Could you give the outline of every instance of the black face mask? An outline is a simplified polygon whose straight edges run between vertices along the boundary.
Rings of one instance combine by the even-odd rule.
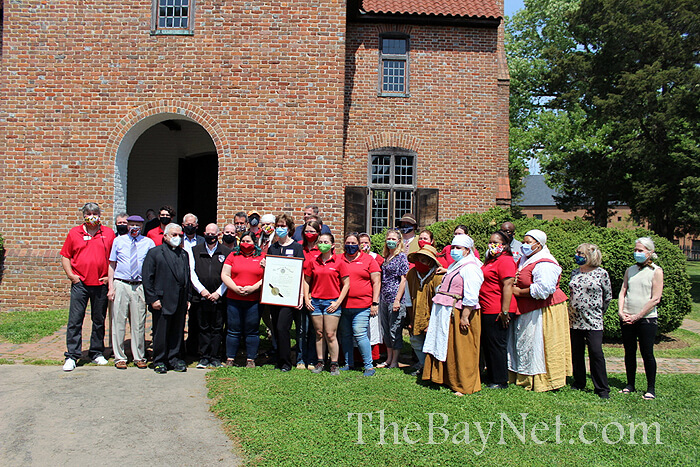
[[[254,227],[258,225],[259,223],[259,219],[256,217],[251,217],[250,219],[249,217],[249,222],[252,227]]]
[[[183,228],[185,234],[190,235],[192,235],[196,233],[197,226],[186,225]]]
[[[229,244],[234,243],[235,239],[235,235],[229,234],[224,234],[222,237],[223,242]]]
[[[171,218],[169,217],[160,217],[159,220],[161,224],[162,225],[164,226],[170,223],[171,222]]]
[[[117,224],[116,229],[118,235],[122,235],[127,234],[129,230],[129,226],[127,225],[118,225]]]
[[[217,236],[215,235],[205,235],[204,238],[205,238],[205,242],[209,245],[212,245],[216,243],[217,241]]]

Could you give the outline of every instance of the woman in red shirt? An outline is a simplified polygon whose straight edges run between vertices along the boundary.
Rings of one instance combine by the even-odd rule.
[[[382,342],[382,338],[383,338],[380,325],[379,314],[370,317],[369,324],[369,338],[372,351],[372,356],[373,360],[379,360],[381,354],[386,352],[386,348]],[[371,251],[371,236],[367,233],[360,233],[358,237],[361,251],[371,256],[376,261],[380,268],[384,262],[384,258],[375,252]]]
[[[438,256],[438,260],[443,268],[448,268],[454,261],[451,256],[451,245],[446,245]],[[457,225],[454,230],[454,235],[468,234],[466,225]],[[477,259],[481,259],[479,253],[474,247],[474,254]]]
[[[347,267],[341,257],[333,253],[334,238],[332,234],[321,234],[318,240],[318,246],[321,253],[316,259],[305,264],[304,268],[305,282],[304,288],[305,304],[311,310],[311,319],[316,332],[316,348],[318,361],[311,372],[318,373],[323,371],[324,363],[323,346],[324,336],[329,349],[331,360],[330,375],[339,375],[338,359],[339,349],[336,333],[341,313],[341,306],[349,290],[349,275]]]
[[[311,323],[310,315],[312,310],[303,305],[298,315],[296,324],[297,334],[297,343],[298,349],[296,363],[297,369],[305,369],[308,365],[311,369],[317,364],[315,345],[315,332]],[[302,239],[301,243],[305,260],[304,265],[320,256],[320,251],[317,246],[318,238],[321,232],[321,226],[319,222],[313,219],[305,222],[302,232]]]
[[[486,365],[487,383],[489,388],[498,389],[507,388],[508,381],[507,354],[508,324],[516,312],[517,308],[516,300],[512,297],[516,267],[510,248],[510,242],[507,234],[499,231],[492,234],[489,241],[485,264],[481,267],[484,278],[479,295],[479,301],[481,309],[481,351]]]
[[[260,264],[261,257],[255,243],[255,234],[246,231],[239,240],[239,250],[231,253],[225,261],[221,275],[223,281],[228,288],[227,293],[228,302],[227,315],[227,336],[226,341],[227,365],[233,365],[241,340],[245,340],[247,359],[246,368],[254,368],[259,345],[259,324],[260,320],[259,307],[260,292],[263,276],[263,269]]]
[[[348,268],[350,287],[347,297],[343,303],[340,327],[341,341],[345,359],[345,365],[342,369],[351,369],[354,363],[353,348],[353,338],[357,345],[363,360],[364,368],[364,376],[373,376],[375,372],[368,332],[370,316],[377,316],[379,296],[381,284],[381,270],[376,261],[370,256],[360,251],[359,240],[359,233],[350,233],[345,236],[344,248],[345,252],[342,258]]]

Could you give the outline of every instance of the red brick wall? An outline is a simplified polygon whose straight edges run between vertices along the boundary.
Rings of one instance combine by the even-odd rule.
[[[87,201],[96,201],[103,207],[106,220],[113,217],[116,148],[131,125],[148,115],[169,110],[189,116],[211,132],[220,158],[219,221],[228,220],[242,207],[291,212],[297,217],[305,204],[313,199],[321,206],[331,227],[340,229],[342,212],[342,122],[344,66],[345,3],[339,0],[318,0],[311,5],[282,2],[231,2],[220,0],[197,0],[195,36],[150,36],[151,2],[140,0],[113,2],[105,0],[5,1],[2,61],[0,65],[0,93],[3,97],[0,146],[0,173],[4,197],[0,209],[0,228],[8,249],[0,292],[0,309],[66,306],[69,284],[61,270],[57,253],[69,229],[80,220],[78,209]]]
[[[346,53],[346,115],[348,122],[345,149],[344,179],[348,185],[367,185],[368,150],[384,146],[400,146],[417,151],[417,187],[439,189],[439,220],[449,219],[466,212],[483,211],[495,205],[497,175],[507,175],[507,84],[499,89],[497,75],[498,30],[492,29],[434,26],[399,26],[355,23],[349,25]],[[377,97],[379,33],[394,32],[410,34],[409,68],[409,97]]]

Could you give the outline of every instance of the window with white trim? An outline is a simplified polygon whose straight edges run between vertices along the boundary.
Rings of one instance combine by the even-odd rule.
[[[195,0],[152,0],[152,17],[151,34],[176,35],[190,35],[194,34],[194,20]]]
[[[369,201],[370,227],[372,234],[377,233],[388,227],[394,227],[394,223],[405,214],[413,212],[414,192],[416,188],[416,155],[411,151],[399,148],[384,148],[370,152],[370,158],[369,179],[370,197]]]
[[[408,96],[408,80],[409,62],[408,57],[409,43],[408,36],[393,35],[384,35],[380,37],[379,78],[379,96]]]

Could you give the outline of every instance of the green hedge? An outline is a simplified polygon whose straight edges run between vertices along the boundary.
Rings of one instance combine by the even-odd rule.
[[[516,236],[520,241],[527,230],[536,228],[545,231],[548,237],[547,246],[563,268],[560,287],[569,296],[570,272],[576,267],[573,260],[576,247],[582,243],[593,243],[599,246],[603,254],[602,266],[609,272],[612,283],[614,297],[618,296],[626,268],[635,263],[633,257],[634,239],[644,236],[649,236],[654,240],[659,258],[657,262],[664,270],[664,289],[661,302],[658,307],[659,317],[659,333],[668,333],[678,328],[691,309],[690,282],[686,269],[686,258],[677,246],[647,230],[641,229],[631,229],[625,230],[597,227],[579,218],[568,221],[560,220],[546,221],[529,218],[514,219],[510,211],[499,208],[494,208],[484,213],[463,215],[453,220],[437,222],[427,228],[433,232],[438,250],[451,242],[455,226],[462,224],[468,227],[470,236],[474,239],[476,247],[483,256],[490,234],[499,228],[504,221],[512,221],[516,228]],[[604,319],[605,333],[606,337],[620,337],[620,328],[617,312],[617,299],[611,302]],[[385,238],[385,232],[372,236],[372,246],[375,251],[380,252]]]

